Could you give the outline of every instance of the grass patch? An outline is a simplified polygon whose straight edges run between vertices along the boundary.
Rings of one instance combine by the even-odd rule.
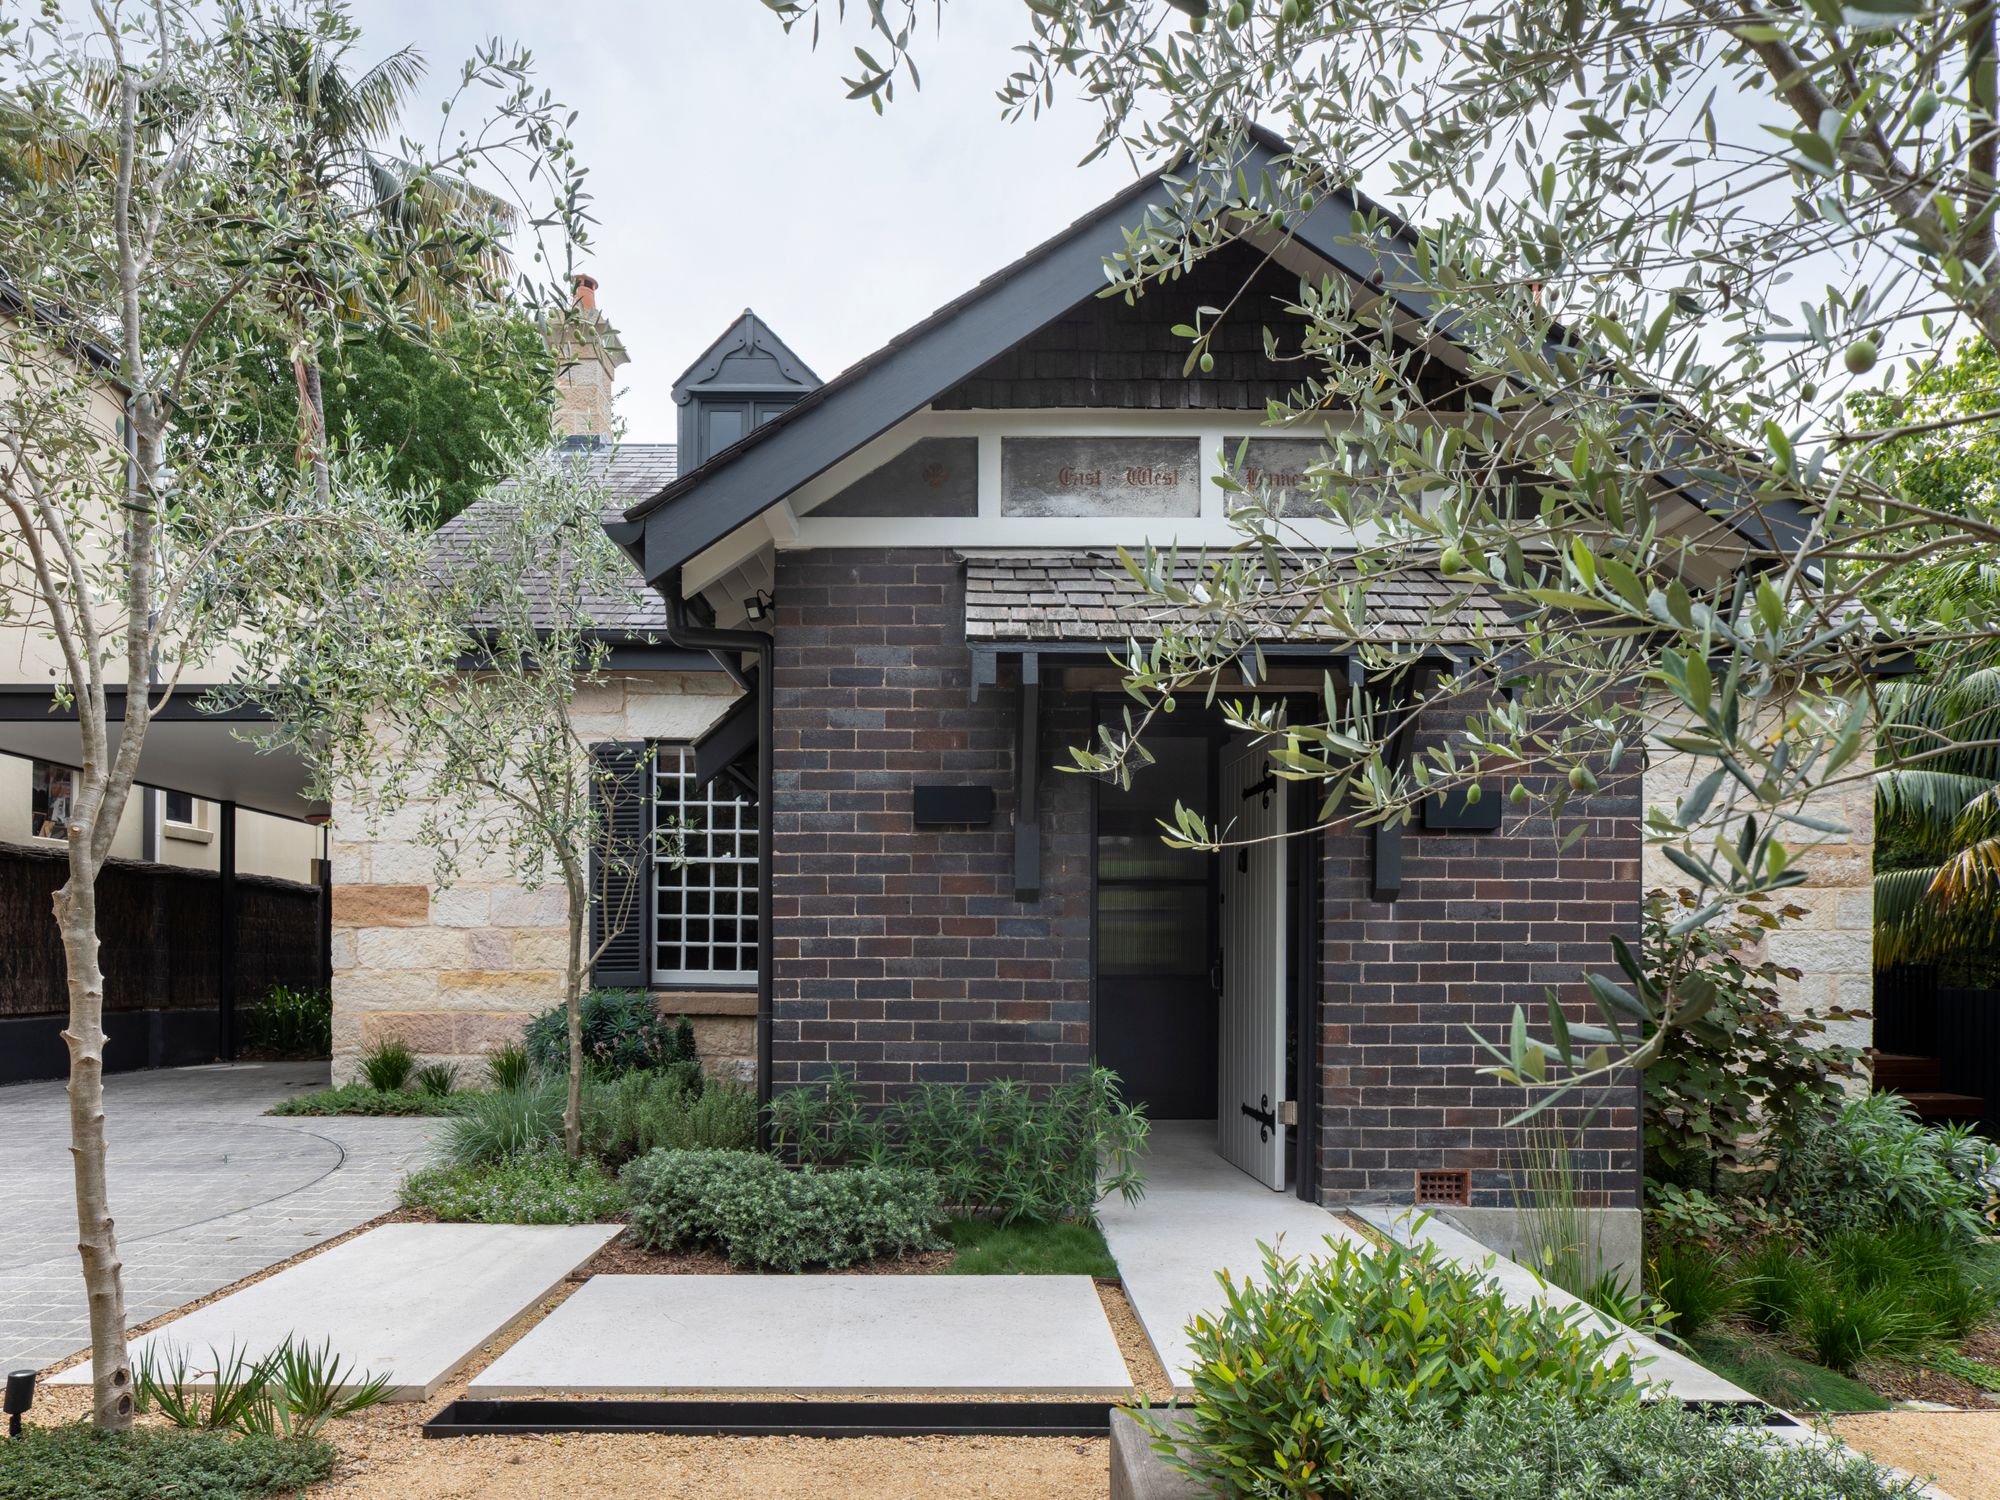
[[[971,1275],[1084,1275],[1108,1279],[1117,1276],[1117,1268],[1100,1231],[1090,1223],[1023,1220],[1004,1226],[987,1218],[954,1218],[946,1227],[955,1256],[940,1274]]]
[[[1866,1412],[1889,1410],[1891,1403],[1861,1382],[1818,1365],[1794,1357],[1770,1345],[1737,1332],[1717,1328],[1700,1334],[1689,1341],[1695,1357],[1704,1366],[1774,1405],[1793,1411]]]
[[[449,1116],[458,1114],[480,1095],[474,1090],[439,1096],[407,1089],[383,1090],[359,1082],[294,1096],[274,1104],[267,1113],[274,1116]]]
[[[332,1445],[316,1439],[234,1438],[223,1434],[143,1428],[124,1434],[98,1433],[85,1422],[56,1428],[30,1427],[15,1441],[0,1440],[0,1500],[158,1500],[169,1495],[177,1500],[257,1500],[294,1493],[329,1476],[336,1457]]]
[[[399,1193],[403,1206],[431,1211],[446,1222],[534,1224],[576,1224],[602,1222],[617,1218],[626,1209],[625,1195],[619,1183],[591,1158],[573,1163],[557,1148],[538,1145],[495,1161],[462,1166],[441,1166],[412,1173],[403,1183]]]

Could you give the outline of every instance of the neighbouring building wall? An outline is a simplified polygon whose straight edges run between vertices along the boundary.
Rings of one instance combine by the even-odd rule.
[[[469,1062],[518,1039],[528,1020],[560,999],[565,961],[568,907],[560,883],[528,891],[503,859],[469,860],[449,888],[436,889],[434,853],[417,838],[424,809],[409,806],[371,829],[366,807],[345,801],[334,806],[332,927],[335,1079],[353,1078],[361,1052],[380,1041],[398,1037],[428,1059]],[[587,741],[687,741],[723,713],[736,690],[720,673],[622,673],[577,698],[572,715]],[[660,993],[663,1011],[690,1014],[710,1066],[737,1071],[755,1055],[744,996]]]
[[[1007,1077],[1051,1084],[1090,1059],[1090,783],[1080,776],[1043,777],[1041,897],[1016,901],[1013,880],[1014,683],[1006,679],[970,700],[971,660],[964,638],[963,568],[954,554],[938,550],[786,552],[779,555],[775,654],[774,1089],[783,1090],[846,1064],[876,1102],[916,1082],[968,1083]],[[988,828],[913,827],[911,789],[919,783],[975,783],[995,787],[998,805]],[[1041,760],[1047,767],[1088,733],[1080,703],[1045,684]]]
[[[1791,1010],[1839,1007],[1866,1012],[1873,1011],[1873,876],[1874,808],[1872,783],[1865,779],[1819,792],[1806,803],[1806,814],[1845,827],[1846,834],[1827,836],[1796,828],[1790,842],[1826,839],[1800,856],[1810,876],[1806,884],[1781,893],[1785,903],[1804,908],[1807,915],[1768,937],[1765,950],[1778,964],[1801,971],[1800,980],[1781,982],[1781,998]],[[1650,758],[1645,775],[1645,804],[1670,810],[1691,783],[1712,768],[1712,762],[1667,752]],[[1667,862],[1657,845],[1647,845],[1644,866],[1646,889],[1674,889],[1688,885],[1687,877]],[[1873,1043],[1873,1017],[1830,1023],[1826,1035],[1831,1042],[1865,1049]],[[1864,766],[1872,762],[1872,751],[1866,747],[1853,764]]]

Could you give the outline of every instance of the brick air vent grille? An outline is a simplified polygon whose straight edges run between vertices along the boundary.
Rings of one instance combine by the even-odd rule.
[[[1415,1204],[1468,1206],[1470,1202],[1470,1169],[1438,1169],[1419,1169],[1415,1175]]]

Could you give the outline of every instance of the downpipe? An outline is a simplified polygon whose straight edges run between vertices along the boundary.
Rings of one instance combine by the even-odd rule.
[[[667,605],[666,639],[680,650],[707,651],[741,690],[756,693],[757,734],[756,779],[758,859],[758,929],[755,1016],[759,1148],[768,1149],[772,1064],[773,918],[773,785],[772,747],[774,727],[773,637],[762,632],[697,626],[690,620],[677,568],[662,591]],[[737,658],[748,652],[757,660],[754,679],[743,670]]]

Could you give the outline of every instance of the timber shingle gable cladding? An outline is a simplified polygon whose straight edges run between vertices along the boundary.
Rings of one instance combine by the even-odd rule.
[[[985,643],[1100,641],[1114,643],[1147,638],[1165,623],[1188,627],[1200,618],[1195,608],[1169,606],[1147,592],[1114,552],[967,553],[965,557],[965,633],[969,640]],[[1508,617],[1496,599],[1468,584],[1455,582],[1430,569],[1401,569],[1371,579],[1366,596],[1365,631],[1368,639],[1434,640],[1505,627]],[[1286,630],[1288,639],[1332,643],[1350,638],[1344,629],[1323,616],[1304,620]],[[1203,562],[1192,555],[1179,560],[1175,580],[1185,586],[1198,584]]]

